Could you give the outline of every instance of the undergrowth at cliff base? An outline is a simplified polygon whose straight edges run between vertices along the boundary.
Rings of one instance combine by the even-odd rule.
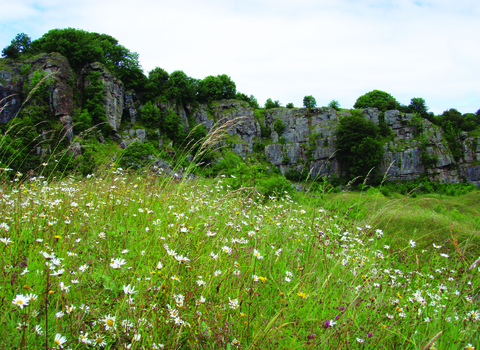
[[[479,288],[480,263],[476,257],[465,253],[453,235],[451,247],[435,243],[421,250],[413,239],[400,246],[388,246],[394,232],[383,231],[367,220],[354,220],[347,212],[300,205],[288,195],[265,198],[253,190],[231,190],[223,179],[173,182],[155,174],[128,174],[112,167],[107,173],[79,180],[72,177],[49,182],[39,177],[2,184],[0,206],[3,215],[0,223],[1,319],[4,330],[0,341],[2,348],[33,349],[326,349],[472,349],[479,346],[480,305]]]

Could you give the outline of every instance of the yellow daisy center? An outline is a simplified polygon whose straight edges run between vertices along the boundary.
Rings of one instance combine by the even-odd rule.
[[[115,322],[111,319],[108,319],[106,322],[106,324],[110,327],[112,327],[114,323]]]

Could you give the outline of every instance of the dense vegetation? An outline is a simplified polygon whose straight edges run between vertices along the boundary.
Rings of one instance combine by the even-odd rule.
[[[25,62],[43,52],[57,52],[65,56],[77,75],[85,66],[98,61],[120,78],[128,89],[137,92],[138,125],[146,129],[148,145],[142,146],[134,145],[125,151],[122,164],[128,167],[137,167],[147,164],[153,152],[176,164],[184,164],[184,158],[177,155],[191,152],[193,157],[199,149],[199,143],[206,135],[206,129],[192,118],[192,114],[200,104],[206,104],[210,113],[216,101],[234,99],[246,102],[254,110],[261,129],[261,138],[254,143],[255,156],[251,163],[259,162],[265,170],[265,161],[262,157],[265,145],[271,143],[272,132],[276,132],[280,143],[286,126],[280,119],[273,120],[272,125],[266,125],[265,114],[268,109],[282,108],[280,101],[268,98],[262,109],[254,96],[237,92],[235,83],[225,74],[198,79],[190,77],[182,71],[167,72],[158,66],[145,75],[139,64],[138,54],[127,49],[111,36],[71,28],[51,30],[33,42],[25,33],[18,34],[2,52],[3,57],[20,62]],[[74,132],[86,157],[74,157],[64,136],[63,125],[49,114],[47,96],[52,80],[39,71],[31,73],[29,65],[25,64],[22,69],[25,79],[23,97],[26,101],[18,116],[8,124],[1,126],[3,134],[1,156],[4,164],[19,172],[54,170],[59,173],[81,169],[82,173],[101,163],[95,160],[95,149],[99,149],[97,137],[110,141],[113,135],[104,110],[103,85],[98,71],[93,71],[85,78],[88,83],[75,97],[77,109],[73,116]],[[383,120],[383,112],[394,108],[403,113],[415,113],[410,123],[422,141],[423,120],[427,119],[443,129],[446,142],[457,162],[464,156],[459,142],[462,132],[480,133],[480,111],[463,115],[455,109],[449,109],[439,116],[429,113],[425,100],[419,97],[412,98],[408,106],[402,105],[388,92],[373,90],[359,97],[353,107],[360,109],[374,107],[381,111],[378,126],[366,121],[358,110],[352,110],[350,116],[342,117],[337,130],[337,155],[347,175],[345,181],[332,181],[334,185],[343,184],[356,177],[364,178],[369,173],[373,183],[382,153],[382,146],[391,139],[391,131]],[[226,170],[211,162],[214,158],[212,152],[205,152],[196,171],[209,177]],[[160,104],[174,101],[173,106],[183,106],[187,113],[188,129],[175,108],[161,109]],[[294,182],[309,179],[308,171],[291,170],[285,175]],[[316,100],[311,94],[304,98],[303,104],[310,112],[317,107]],[[436,160],[424,152],[421,160],[428,166],[434,166]],[[340,103],[336,100],[331,100],[329,107],[341,112]],[[53,155],[53,150],[58,151],[52,161],[46,161],[45,155]],[[293,103],[288,103],[285,108],[294,108]]]
[[[454,157],[463,157],[458,141],[463,133],[478,133],[480,113],[462,115],[453,108],[438,116],[429,113],[423,98],[413,98],[409,106],[401,106],[390,94],[376,90],[359,99],[361,108],[376,106],[382,111],[378,124],[366,120],[360,110],[342,110],[338,101],[332,100],[328,106],[343,113],[336,131],[338,157],[349,178],[311,178],[308,171],[289,170],[284,176],[264,158],[264,146],[272,143],[272,133],[283,143],[286,124],[279,118],[266,122],[282,104],[269,98],[261,109],[254,96],[237,92],[235,84],[226,74],[197,80],[180,71],[169,73],[157,67],[145,76],[138,63],[138,57],[109,36],[70,28],[50,31],[33,43],[27,35],[19,34],[1,54],[22,64],[24,103],[17,117],[0,127],[0,209],[3,214],[0,224],[0,306],[4,311],[0,316],[4,330],[0,347],[22,349],[54,348],[89,349],[314,349],[318,348],[379,349],[473,349],[479,346],[480,193],[473,184],[438,184],[423,178],[404,183],[378,182],[379,188],[372,187],[384,145],[391,139],[391,131],[384,121],[385,110],[395,105],[403,113],[416,113],[410,122],[420,143],[424,142],[423,119],[441,126]],[[138,94],[138,123],[147,133],[144,142],[132,141],[125,150],[117,148],[104,108],[103,84],[98,71],[88,71],[84,88],[75,95],[74,140],[68,142],[63,124],[50,113],[49,98],[54,78],[28,66],[28,59],[43,51],[64,53],[77,75],[84,65],[98,60]],[[227,135],[234,122],[216,127],[207,135],[204,125],[197,125],[191,113],[202,103],[210,115],[220,99],[236,99],[253,108],[261,133],[248,157],[241,157],[229,147],[236,141]],[[317,105],[312,95],[303,99],[310,119]],[[298,194],[287,179],[308,182]],[[183,117],[169,104],[173,101],[187,112]],[[350,191],[355,177],[361,177],[357,193]],[[311,135],[311,144],[323,135]],[[186,116],[189,128],[182,123]]]

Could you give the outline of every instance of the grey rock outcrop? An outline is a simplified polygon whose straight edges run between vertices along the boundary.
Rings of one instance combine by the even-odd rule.
[[[84,78],[84,87],[87,87],[90,83],[88,80],[88,76],[91,72],[96,71],[100,72],[101,74],[100,78],[104,86],[104,107],[107,119],[108,122],[114,131],[118,130],[120,126],[122,116],[124,109],[125,91],[123,83],[105,68],[102,64],[95,62],[82,69],[82,75]]]

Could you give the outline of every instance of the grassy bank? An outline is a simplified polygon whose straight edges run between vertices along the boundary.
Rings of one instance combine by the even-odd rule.
[[[478,345],[480,317],[479,282],[480,264],[471,267],[479,255],[478,191],[459,197],[386,198],[375,192],[264,198],[253,190],[230,190],[223,179],[173,182],[154,174],[127,174],[119,169],[111,168],[103,174],[84,179],[67,178],[61,181],[44,182],[41,178],[2,184],[0,207],[3,214],[1,226],[2,308],[3,348],[32,349],[44,348],[85,349],[100,347],[106,349],[271,349],[382,349],[462,349]]]

